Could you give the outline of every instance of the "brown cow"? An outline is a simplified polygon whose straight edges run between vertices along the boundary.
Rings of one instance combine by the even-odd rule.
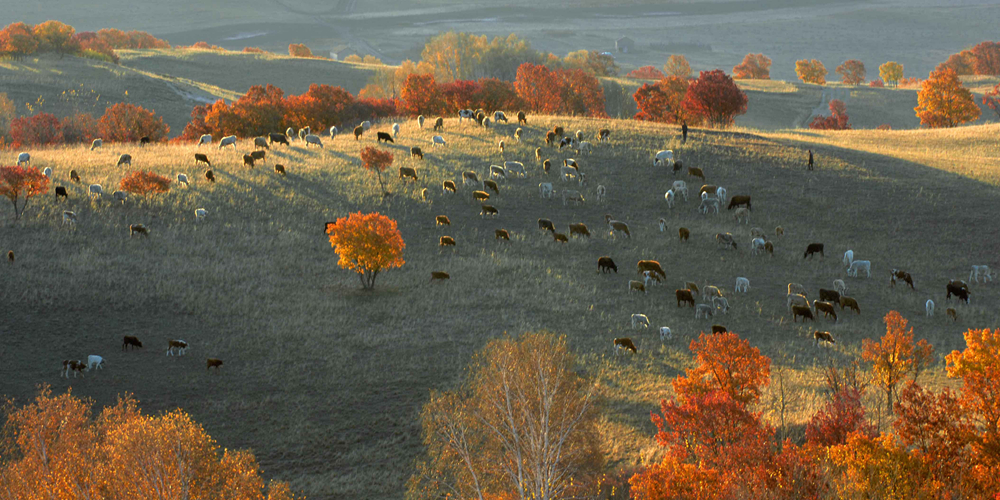
[[[445,225],[449,225],[450,227],[450,219],[445,215],[440,215],[436,216],[436,226]]]
[[[443,193],[450,191],[453,193],[457,193],[457,187],[454,181],[449,180],[445,180],[442,184]]]
[[[948,308],[947,310],[946,308],[946,313],[949,317],[953,319],[953,322],[957,322],[957,311],[953,308]]]
[[[687,171],[689,176],[692,176],[697,177],[702,179],[702,181],[705,181],[705,177],[703,172],[700,168],[692,167],[688,167]]]
[[[411,157],[420,158],[418,159],[424,160],[422,151],[420,147],[411,147],[410,151]]]
[[[587,226],[583,223],[577,223],[575,224],[570,224],[569,226],[570,232],[570,236],[573,236],[574,234],[578,234],[582,236],[590,237],[591,235]]]
[[[538,227],[541,230],[548,230],[555,234],[554,225],[551,220],[539,218],[537,221]]]
[[[854,311],[860,315],[860,308],[858,302],[853,298],[846,296],[841,296],[840,301],[841,311],[846,307]]]
[[[732,197],[727,209],[732,210],[733,208],[745,205],[749,211],[751,208],[751,196],[747,195],[738,195]]]
[[[689,303],[691,307],[695,307],[695,300],[691,290],[687,289],[682,290],[678,288],[675,292],[678,307],[682,307],[682,303],[685,302]]]
[[[478,191],[478,190],[473,192],[473,196],[474,200],[479,201],[484,201],[489,199],[490,195],[487,193],[483,191]]]
[[[215,358],[207,358],[207,360],[206,364],[207,368],[206,369],[208,370],[213,367],[217,367],[217,371],[223,364],[223,361],[219,359]]]
[[[815,340],[815,344],[818,346],[821,340],[827,343],[831,344],[835,344],[836,342],[831,333],[824,331],[814,331],[813,335]]]
[[[713,334],[722,333],[727,333],[728,331],[726,327],[721,325],[712,325],[712,329],[711,329]]]
[[[364,130],[363,126],[359,125],[359,126],[355,127],[353,131],[356,141],[359,141],[360,137],[364,134]]]
[[[599,258],[598,262],[598,266],[599,272],[609,272],[612,270],[617,274],[618,269],[617,266],[612,259],[608,256],[604,256]]]
[[[666,275],[659,262],[655,260],[640,260],[637,264],[637,268],[638,274],[642,274],[645,271],[652,271],[653,273],[661,275],[663,279],[666,279]]]
[[[913,282],[912,277],[910,273],[897,269],[893,269],[891,272],[890,283],[891,287],[894,287],[897,279],[901,280],[906,283],[911,287],[911,290],[915,290]]]
[[[498,216],[498,210],[494,207],[490,205],[482,205],[482,207],[480,215],[484,217],[487,215]]]
[[[689,240],[690,234],[690,230],[686,228],[682,227],[678,229],[679,236],[679,240],[681,241],[685,241]]]
[[[509,241],[510,239],[510,235],[508,231],[504,229],[496,229],[495,232],[495,239],[498,240],[502,239],[505,240]]]
[[[634,353],[637,353],[637,349],[633,342],[630,338],[616,338],[613,340],[613,344],[615,351],[616,355],[623,350],[630,350]]]
[[[797,318],[800,316],[803,317],[803,322],[807,319],[815,321],[812,310],[807,306],[792,305],[793,322],[797,322]]]
[[[554,233],[553,235],[554,241],[566,243],[568,242],[568,239],[566,235],[561,233]]]
[[[818,315],[819,312],[823,312],[825,317],[832,315],[835,322],[836,322],[838,318],[836,312],[834,308],[833,303],[829,302],[818,301],[814,301],[814,306]]]
[[[454,238],[450,236],[441,236],[439,240],[439,246],[443,247],[446,246],[456,246],[456,243]]]
[[[437,280],[449,280],[450,276],[447,272],[437,271],[431,271],[431,278],[430,282]]]
[[[409,178],[415,181],[419,179],[418,178],[415,169],[410,167],[399,167],[399,179],[404,179]]]

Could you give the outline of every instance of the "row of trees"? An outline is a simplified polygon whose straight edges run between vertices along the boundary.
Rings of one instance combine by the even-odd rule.
[[[952,55],[944,62],[939,65],[937,69],[951,68],[959,75],[977,75],[1000,76],[1000,42],[990,41],[984,41],[971,48]]]
[[[492,341],[474,358],[462,383],[452,390],[432,393],[421,414],[426,455],[408,484],[408,498],[500,498],[504,499],[625,498],[647,500],[767,498],[784,499],[877,498],[994,498],[1000,489],[1000,399],[995,381],[1000,374],[1000,330],[970,330],[965,333],[966,349],[946,355],[947,376],[962,380],[961,389],[933,391],[919,384],[919,376],[934,366],[934,349],[924,340],[916,341],[904,317],[894,311],[885,315],[886,334],[877,341],[863,340],[861,359],[868,369],[830,366],[825,371],[826,399],[807,423],[804,442],[784,441],[756,409],[768,384],[782,384],[781,372],[772,369],[771,360],[736,333],[704,334],[691,342],[692,366],[672,381],[674,396],[662,401],[658,412],[650,412],[663,459],[617,477],[603,476],[604,461],[598,445],[597,377],[579,372],[564,337],[542,332]],[[892,422],[870,419],[863,401],[870,391],[881,393]],[[603,489],[611,483],[618,491]]]
[[[155,416],[142,413],[137,401],[128,396],[94,416],[92,400],[76,398],[70,391],[54,396],[46,386],[33,402],[20,408],[11,408],[0,442],[0,489],[5,499],[26,500],[45,498],[98,498],[110,500],[165,498],[255,500],[291,500],[295,497],[286,483],[274,482],[266,483],[252,452],[224,449],[181,409]]]
[[[26,146],[87,143],[96,138],[100,138],[107,142],[136,142],[142,137],[149,137],[151,141],[161,141],[166,139],[170,130],[163,120],[152,111],[129,103],[118,103],[107,108],[102,116],[98,118],[86,113],[80,113],[59,119],[53,114],[41,112],[36,114],[12,119],[6,132],[10,135],[12,147],[16,148]],[[0,135],[5,131],[0,128]]]
[[[654,84],[645,84],[633,95],[639,110],[634,119],[666,123],[697,125],[705,122],[716,127],[727,127],[732,125],[735,117],[746,113],[748,99],[745,93],[739,89],[732,78],[721,70],[702,71],[697,79],[691,80],[677,76],[670,76]]]
[[[56,53],[61,57],[67,55],[83,56],[117,63],[119,59],[114,49],[169,48],[169,44],[144,32],[136,31],[125,32],[115,29],[103,29],[97,32],[83,32],[77,33],[73,27],[59,21],[51,20],[33,26],[20,22],[9,24],[0,31],[0,57],[19,59],[37,53]]]

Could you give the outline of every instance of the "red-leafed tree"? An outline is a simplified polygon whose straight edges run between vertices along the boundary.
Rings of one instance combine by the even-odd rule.
[[[99,123],[97,119],[91,115],[86,113],[77,113],[77,114],[65,117],[60,122],[61,129],[63,136],[63,142],[67,144],[76,144],[89,142],[96,137],[99,129]]]
[[[772,63],[771,59],[761,53],[759,54],[747,53],[740,65],[733,67],[733,79],[770,79],[769,72]]]
[[[154,142],[164,140],[169,133],[169,127],[163,121],[162,117],[157,117],[152,110],[147,110],[139,106],[128,103],[118,103],[106,109],[99,121],[100,133],[104,141],[127,142],[134,142],[143,137],[148,137]]]
[[[513,83],[495,78],[483,78],[478,81],[480,88],[479,92],[474,97],[474,101],[478,103],[480,108],[492,110],[506,110],[521,109],[521,104]]]
[[[760,353],[759,349],[751,346],[748,340],[742,339],[735,333],[707,334],[702,332],[698,339],[690,341],[690,349],[695,355],[696,367],[686,369],[686,375],[677,377],[673,382],[674,389],[680,399],[699,394],[707,394],[714,391],[722,391],[741,404],[751,404],[759,399],[762,387],[769,385],[770,367],[770,359]]]
[[[33,33],[32,27],[22,22],[17,22],[6,26],[3,30],[0,30],[0,54],[17,59],[21,59],[25,56],[35,53],[39,44]]]
[[[359,98],[354,101],[349,108],[347,121],[374,120],[385,117],[398,115],[401,113],[400,106],[400,102],[394,99],[380,98]]]
[[[313,57],[313,54],[309,48],[304,44],[293,44],[295,43],[289,45],[288,50],[290,56],[295,57],[302,57],[309,58]]]
[[[739,89],[732,78],[721,70],[701,71],[699,78],[692,82],[688,88],[687,93],[682,105],[686,111],[692,114],[703,116],[713,126],[724,128],[732,125],[736,116],[746,114],[748,98],[745,93]]]
[[[559,108],[559,113],[577,116],[606,117],[605,100],[602,86],[596,77],[580,69],[560,70],[555,72],[561,84],[560,89],[561,104]]]
[[[346,121],[346,115],[355,98],[343,88],[322,84],[311,84],[307,92],[301,95],[286,97],[284,122],[299,127],[309,126],[313,130],[319,130],[327,128],[332,125],[340,125]]]
[[[973,69],[976,75],[1000,76],[1000,42],[989,41],[985,41],[978,44],[970,50],[974,60],[973,65]]]
[[[119,184],[119,190],[143,197],[169,192],[171,181],[169,178],[147,171],[134,171],[123,177]]]
[[[874,426],[866,421],[864,407],[861,401],[861,393],[856,389],[845,387],[832,395],[830,400],[813,415],[806,427],[806,438],[809,443],[822,446],[831,446],[845,443],[848,436],[853,432],[860,432],[873,438],[876,433]]]
[[[0,196],[4,196],[12,203],[16,221],[22,216],[31,198],[47,193],[49,188],[49,178],[43,174],[35,167],[21,166],[2,166],[0,170]]]
[[[689,84],[687,79],[680,77],[673,76],[664,79],[655,84],[645,84],[633,94],[638,110],[634,118],[640,120],[668,123],[680,123],[685,122],[692,126],[701,122],[701,116],[692,114],[685,109],[682,104],[686,96]]]
[[[975,74],[975,57],[970,50],[964,50],[958,53],[950,55],[947,60],[936,67],[934,71],[939,71],[948,68],[952,69],[958,75],[971,75]]]
[[[32,116],[17,118],[11,121],[10,128],[13,147],[35,145],[51,145],[63,143],[63,137],[60,120],[50,113],[38,113]]]
[[[108,42],[101,38],[94,32],[81,32],[74,35],[75,42],[79,47],[83,56],[93,58],[102,59],[115,64],[119,64],[119,57],[112,46]]]
[[[396,221],[377,213],[363,214],[359,212],[338,219],[332,224],[328,224],[326,231],[334,251],[339,255],[338,265],[344,269],[355,270],[365,289],[372,289],[378,276],[382,271],[400,267],[405,263],[402,257],[405,244],[397,227]]]
[[[179,139],[184,140],[193,140],[198,139],[201,135],[214,133],[206,122],[206,118],[213,105],[205,104],[207,105],[197,105],[192,109],[190,121],[185,126]],[[225,106],[224,102],[220,101],[222,105]]]
[[[859,85],[865,81],[866,75],[865,65],[861,61],[852,59],[846,61],[837,67],[835,70],[837,74],[841,75],[843,83],[851,85]]]
[[[897,311],[891,311],[885,315],[886,333],[878,342],[868,339],[862,339],[862,358],[871,363],[874,381],[886,394],[887,411],[891,412],[893,399],[899,385],[908,378],[915,378],[921,368],[926,366],[931,362],[933,351],[926,341],[915,343],[913,339],[913,328],[907,328],[908,321]]]
[[[372,146],[367,146],[361,150],[360,156],[362,165],[365,169],[375,173],[384,196],[387,193],[382,175],[388,167],[392,165],[394,157],[390,152],[382,150]]]
[[[545,66],[528,63],[523,63],[518,68],[514,86],[518,96],[528,109],[539,113],[550,114],[557,112],[560,107],[560,103],[562,91],[560,80],[554,72]]]
[[[401,96],[406,112],[412,115],[433,115],[445,113],[445,101],[441,90],[435,82],[434,75],[430,74],[418,74],[414,73],[407,76],[401,91]]]
[[[809,124],[809,128],[820,130],[847,130],[851,128],[848,122],[849,118],[846,112],[846,106],[841,100],[835,99],[830,101],[829,107],[832,114],[827,117],[817,115]]]
[[[626,75],[628,78],[661,80],[665,78],[665,75],[659,70],[652,66],[644,66],[633,70]]]
[[[476,97],[481,93],[482,89],[478,82],[469,80],[456,80],[451,82],[445,83],[440,85],[440,90],[445,102],[445,106],[448,111],[453,111],[461,109],[476,109],[482,106]]]
[[[1000,83],[998,83],[992,90],[983,95],[982,103],[997,114],[998,119],[1000,119]]]

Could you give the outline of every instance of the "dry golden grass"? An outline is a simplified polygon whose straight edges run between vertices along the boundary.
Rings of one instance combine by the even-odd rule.
[[[987,223],[1000,198],[994,186],[937,165],[939,152],[964,162],[968,137],[996,137],[996,125],[941,132],[890,132],[905,154],[865,149],[881,140],[879,133],[767,135],[694,129],[686,146],[679,143],[677,128],[631,122],[530,116],[522,144],[511,139],[515,124],[484,130],[446,119],[446,147],[431,148],[429,131],[406,121],[395,146],[396,166],[417,166],[420,182],[390,181],[391,199],[380,199],[375,179],[358,165],[359,148],[374,143],[374,129],[358,143],[346,136],[324,141],[326,148],[277,147],[264,165],[249,171],[238,160],[251,144],[241,140],[238,152],[206,147],[219,182],[209,185],[192,159],[197,147],[109,145],[93,153],[81,146],[31,150],[34,167],[53,167],[55,184],[70,188],[68,202],[49,196],[30,205],[23,222],[13,224],[7,211],[0,233],[0,252],[16,251],[15,266],[0,265],[0,303],[4,304],[3,392],[24,401],[43,382],[108,405],[118,393],[133,392],[150,412],[182,406],[225,446],[253,448],[267,474],[287,480],[314,498],[399,498],[421,446],[417,414],[430,389],[447,387],[461,376],[471,354],[497,335],[542,329],[566,333],[585,371],[600,375],[606,406],[602,428],[611,465],[631,463],[657,455],[649,414],[671,390],[668,382],[690,364],[689,341],[716,322],[740,333],[783,368],[788,388],[785,435],[800,436],[804,422],[821,400],[820,370],[829,363],[844,365],[859,354],[861,340],[883,334],[882,315],[894,308],[910,319],[918,338],[927,338],[941,355],[961,346],[964,329],[997,325],[996,285],[973,285],[972,305],[945,304],[943,287],[949,278],[966,278],[971,264],[994,264],[998,227]],[[357,210],[382,212],[398,220],[406,244],[406,266],[381,276],[374,292],[361,292],[357,278],[340,268],[323,232],[323,223]],[[594,153],[577,158],[588,177],[583,207],[538,198],[537,183],[545,181],[562,190],[568,185],[541,172],[533,152],[554,123],[593,137],[599,127],[612,129],[611,144],[594,144]],[[750,226],[737,226],[730,213],[698,215],[695,197],[669,211],[662,196],[676,178],[650,164],[654,152],[668,147],[687,165],[703,168],[710,182],[754,197]],[[193,183],[148,201],[88,201],[85,185],[98,182],[109,192],[125,172],[113,164],[118,152],[132,153],[135,167],[171,176],[187,172]],[[787,323],[785,288],[788,282],[804,283],[811,296],[845,278],[863,313],[810,324]],[[499,139],[507,141],[506,159],[524,161],[529,178],[507,180],[490,202],[501,211],[497,220],[483,219],[466,186],[453,196],[441,195],[440,182],[502,162],[496,147]],[[720,285],[730,300],[730,314],[696,321],[692,309],[676,307],[672,292],[685,281]],[[653,258],[662,262],[669,280],[646,295],[626,294],[637,260]],[[67,383],[56,376],[62,359],[104,355],[107,369]],[[594,236],[559,245],[536,227],[538,217],[551,218],[561,232],[574,221],[589,224]],[[749,255],[749,227],[762,227],[771,234],[778,224],[786,228],[773,257]],[[846,279],[840,257],[846,249],[872,262],[873,278]],[[631,224],[633,238],[613,240],[603,228],[605,213]],[[911,271],[918,291],[887,286],[890,267]],[[627,335],[636,340],[638,355],[614,358],[610,340]],[[838,340],[832,348],[814,348],[810,335],[814,329],[831,330]],[[165,357],[167,339],[188,340],[188,356]],[[138,335],[147,347],[137,352],[119,352],[122,335]],[[736,252],[717,248],[713,236],[732,231],[740,246]],[[619,274],[598,274],[595,261],[604,254],[616,259]],[[811,242],[826,243],[826,257],[803,261],[802,250]],[[653,329],[630,331],[630,314],[647,313]],[[150,238],[128,238],[127,226],[138,222],[152,229]],[[80,220],[76,229],[59,226],[64,209],[75,210]],[[817,171],[805,172],[805,147],[817,150]],[[206,357],[226,360],[220,373],[205,374]],[[436,241],[445,233],[458,239],[456,249],[440,250]],[[938,302],[938,316],[925,319],[922,305],[929,297]],[[749,294],[732,293],[737,275],[751,280]],[[450,282],[428,284],[430,271],[449,271]],[[773,393],[759,408],[777,423]],[[574,154],[543,147],[555,165]],[[406,152],[413,144],[424,148],[426,160],[411,160]],[[598,184],[608,187],[608,201],[599,205],[593,197]],[[493,241],[494,228],[511,230],[510,243]],[[661,344],[656,328],[670,326],[675,338]],[[449,215],[451,227],[434,227],[434,215]],[[689,243],[676,240],[679,226],[692,230]],[[958,324],[945,318],[944,307],[958,308]],[[286,179],[271,172],[275,161],[289,169]],[[194,209],[207,208],[208,220],[195,223]],[[78,170],[85,184],[70,183],[69,169]],[[926,381],[944,383],[940,365]],[[923,153],[904,145],[933,142]],[[682,175],[694,194],[701,182]],[[431,202],[419,201],[422,187],[430,189]],[[659,233],[658,218],[667,219],[668,232]],[[997,153],[982,145],[984,158]]]

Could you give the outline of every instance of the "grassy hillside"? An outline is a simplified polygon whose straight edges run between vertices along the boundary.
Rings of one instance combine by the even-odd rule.
[[[4,92],[19,105],[18,111],[23,114],[40,111],[50,112],[60,116],[76,112],[103,113],[105,108],[118,102],[131,102],[154,110],[163,117],[174,135],[178,135],[190,118],[191,109],[196,105],[214,101],[220,98],[231,100],[244,93],[252,85],[269,83],[279,86],[287,93],[297,94],[306,91],[311,83],[325,83],[341,86],[356,94],[374,71],[373,66],[314,59],[305,59],[267,54],[251,54],[197,50],[144,50],[140,51],[121,51],[120,65],[73,57],[59,58],[50,54],[19,61],[0,60],[0,92]]]
[[[399,498],[421,448],[418,413],[430,389],[447,387],[460,377],[471,355],[490,338],[542,328],[566,334],[586,371],[600,377],[606,410],[601,427],[610,464],[633,463],[656,452],[649,412],[671,391],[668,381],[688,365],[688,342],[716,322],[742,334],[784,369],[793,397],[785,432],[796,437],[817,401],[822,366],[854,360],[862,339],[882,335],[882,315],[894,308],[910,319],[918,338],[931,340],[940,355],[960,346],[962,330],[998,324],[996,285],[973,285],[974,306],[945,304],[943,287],[949,278],[965,278],[971,264],[993,264],[1000,230],[981,221],[1000,201],[994,182],[997,125],[943,131],[757,134],[693,130],[687,145],[680,145],[676,128],[632,122],[530,116],[522,144],[509,139],[515,125],[483,130],[446,120],[447,147],[431,148],[428,132],[407,121],[395,146],[396,166],[417,166],[418,183],[389,182],[395,196],[382,200],[373,177],[357,165],[359,148],[375,142],[371,132],[359,144],[342,135],[323,148],[279,147],[255,170],[241,167],[239,157],[252,146],[242,141],[237,151],[206,148],[219,182],[208,183],[193,162],[194,145],[129,148],[135,167],[170,175],[186,172],[193,182],[149,201],[87,200],[86,184],[101,183],[110,193],[125,171],[113,167],[117,146],[91,152],[81,147],[32,150],[33,166],[54,169],[54,184],[69,188],[68,202],[48,196],[31,204],[22,223],[1,212],[0,252],[15,251],[16,264],[0,266],[5,393],[24,401],[44,382],[109,405],[119,393],[132,392],[150,412],[182,406],[226,447],[253,447],[266,473],[288,480],[314,498]],[[322,229],[325,222],[358,210],[382,212],[397,220],[406,242],[405,266],[381,276],[375,292],[360,291],[356,277],[340,269]],[[601,127],[612,129],[612,141],[577,159],[588,178],[582,207],[538,198],[538,182],[553,182],[557,191],[570,187],[539,168],[533,152],[554,123],[592,135]],[[654,152],[671,147],[686,165],[702,167],[711,183],[754,197],[750,226],[737,225],[730,214],[698,215],[694,194],[701,181],[687,176],[693,199],[668,210],[662,196],[676,178],[650,166]],[[456,195],[441,195],[440,183],[500,162],[496,142],[507,136],[507,159],[524,161],[530,176],[505,182],[490,202],[501,211],[497,219],[482,219],[467,186]],[[804,283],[811,296],[842,277],[863,313],[810,324],[787,323],[785,288],[788,282]],[[675,305],[672,291],[686,281],[722,286],[734,309],[709,321]],[[643,296],[625,293],[638,259],[661,261],[669,279]],[[67,382],[56,376],[61,360],[99,353],[109,361],[106,370]],[[538,217],[551,218],[562,232],[574,221],[588,224],[594,236],[558,244],[535,226]],[[753,256],[746,250],[751,226],[773,233],[778,224],[786,228],[773,256]],[[847,279],[839,257],[847,249],[872,262],[873,278]],[[603,228],[605,213],[630,223],[633,238],[613,240]],[[888,271],[895,266],[912,272],[918,291],[888,287]],[[632,336],[640,349],[636,356],[613,358],[611,339]],[[837,336],[835,347],[816,349],[808,336],[818,327]],[[167,339],[188,340],[189,356],[164,357]],[[136,334],[147,346],[138,352],[120,352],[120,337]],[[609,254],[619,265],[619,274],[597,274],[596,259]],[[812,241],[826,244],[826,257],[803,261],[801,252]],[[740,246],[735,252],[716,247],[717,232],[733,232]],[[941,158],[982,158],[975,171],[961,171]],[[630,314],[647,313],[654,329],[631,332]],[[127,226],[139,222],[152,229],[150,238],[128,238]],[[61,213],[68,208],[79,215],[77,228],[60,226]],[[220,373],[205,374],[206,356],[226,360]],[[816,150],[818,170],[804,171],[805,147]],[[929,297],[938,302],[939,316],[925,319],[922,306]],[[751,280],[749,294],[732,293],[737,275]],[[458,247],[441,251],[436,243],[442,234],[456,237]],[[428,283],[431,270],[451,272],[450,282]],[[544,155],[558,164],[572,153],[544,148]],[[675,338],[662,344],[654,328],[669,325]],[[774,423],[773,393],[758,408]],[[510,243],[493,241],[497,227],[512,231]],[[598,204],[593,196],[598,185],[607,186],[608,200]],[[411,145],[424,147],[423,162],[407,157]],[[435,227],[434,215],[449,215],[451,227]],[[946,319],[943,307],[958,308],[958,324]],[[691,241],[677,241],[678,227],[691,229]],[[276,161],[290,173],[282,179],[270,171]],[[207,221],[194,222],[194,209],[208,209]],[[82,186],[68,181],[71,167],[81,173]],[[898,140],[899,147],[879,149],[886,139]],[[660,217],[667,219],[668,232],[658,231]]]

